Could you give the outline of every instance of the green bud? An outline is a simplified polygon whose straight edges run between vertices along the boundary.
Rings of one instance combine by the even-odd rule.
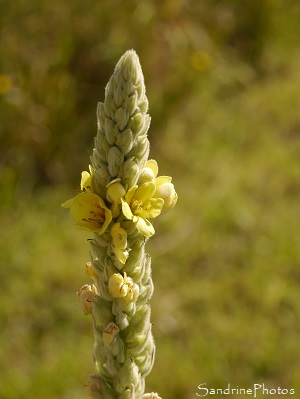
[[[116,144],[120,149],[125,156],[132,148],[134,144],[132,131],[130,129],[126,129],[117,136]]]
[[[121,131],[125,128],[128,121],[128,113],[121,107],[115,111],[115,112],[114,116],[118,126],[119,130]]]
[[[135,185],[138,179],[140,169],[137,163],[134,159],[133,157],[126,160],[123,165],[123,169],[121,175],[122,183],[123,183],[125,187],[131,187]]]
[[[96,296],[94,299],[93,315],[95,319],[97,325],[102,325],[106,326],[108,323],[113,322],[113,316],[111,310],[111,303],[103,299],[99,296]]]
[[[117,124],[112,120],[108,118],[105,118],[104,127],[105,137],[109,145],[114,145],[115,143],[119,132]]]
[[[123,105],[126,107],[127,114],[130,116],[132,116],[137,108],[138,106],[138,98],[136,90],[133,94],[128,97],[128,101]]]
[[[124,160],[124,156],[122,153],[118,148],[119,147],[113,146],[115,147],[111,147],[109,151],[107,161],[108,159],[108,170],[111,176],[114,177],[118,176],[120,170],[122,166]]]

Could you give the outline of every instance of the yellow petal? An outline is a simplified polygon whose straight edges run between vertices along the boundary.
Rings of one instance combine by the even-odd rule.
[[[122,209],[122,211],[125,217],[130,220],[134,217],[133,216],[132,212],[128,203],[121,199]]]
[[[81,190],[83,191],[88,190],[86,191],[91,191],[91,180],[92,176],[87,171],[83,171],[81,174]]]
[[[172,181],[172,177],[168,176],[160,176],[155,179],[156,188],[157,188],[161,185],[165,183],[170,183]]]
[[[155,232],[154,228],[150,222],[146,219],[136,216],[134,216],[133,219],[134,224],[135,224],[137,229],[145,236],[148,237],[152,236]]]
[[[131,187],[128,191],[125,196],[125,201],[129,204],[130,204],[133,197],[138,187],[136,184],[135,186]]]
[[[134,199],[142,201],[142,203],[146,203],[151,198],[155,191],[155,184],[151,182],[147,182],[138,187],[134,194]]]
[[[148,160],[146,164],[146,168],[148,168],[152,169],[153,173],[154,173],[154,177],[156,177],[158,173],[158,166],[157,162],[153,159],[149,160]]]
[[[161,212],[164,204],[164,200],[161,198],[150,198],[143,208],[143,209],[139,214],[139,216],[145,219],[146,218],[154,218],[158,216]]]
[[[125,264],[127,259],[128,259],[129,254],[128,251],[124,251],[115,247],[113,247],[113,250],[115,254],[119,261],[123,264]]]
[[[61,204],[62,207],[65,208],[71,208],[74,198],[73,198],[71,199],[70,199]]]
[[[94,174],[94,170],[92,166],[90,164],[89,167],[90,175],[93,176]]]

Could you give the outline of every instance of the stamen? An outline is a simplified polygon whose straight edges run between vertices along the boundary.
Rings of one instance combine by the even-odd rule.
[[[102,226],[105,220],[105,218],[98,216],[100,217],[90,218],[82,218],[82,221],[90,223],[96,223],[101,226],[101,224]]]
[[[141,200],[134,199],[131,204],[131,208],[134,214],[136,214],[142,212],[143,208],[143,204]]]

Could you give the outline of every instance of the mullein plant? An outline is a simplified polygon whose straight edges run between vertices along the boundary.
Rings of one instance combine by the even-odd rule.
[[[145,243],[155,232],[151,220],[173,208],[178,198],[169,176],[158,176],[158,166],[156,161],[152,159],[148,160],[149,144],[147,133],[150,123],[150,119],[143,75],[137,54],[131,49],[125,53],[116,65],[114,73],[106,86],[104,103],[99,103],[97,111],[98,129],[89,171],[82,172],[79,194],[62,204],[63,208],[68,208],[77,228],[93,232],[93,238],[89,240],[91,246],[90,261],[86,263],[86,270],[93,283],[84,285],[77,293],[78,299],[85,315],[92,315],[94,335],[94,350],[93,355],[96,368],[96,373],[89,376],[87,384],[94,398],[101,399],[160,399],[157,393],[144,393],[145,385],[145,378],[151,371],[155,355],[155,346],[151,329],[150,316],[150,299],[153,293],[153,284],[151,276],[151,258],[145,251]]]

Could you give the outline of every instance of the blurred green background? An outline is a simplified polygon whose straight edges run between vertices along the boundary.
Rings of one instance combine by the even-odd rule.
[[[147,381],[147,391],[157,391],[165,399],[196,399],[197,385],[205,383],[210,387],[251,387],[255,383],[263,383],[270,388],[292,388],[300,395],[300,267],[300,163],[300,50],[300,3],[295,0],[202,0],[97,0],[19,0],[8,2],[2,0],[0,18],[0,176],[1,256],[0,279],[0,399],[81,399],[90,397],[84,386],[88,374],[93,372],[92,349],[93,343],[91,319],[82,315],[75,292],[89,280],[83,267],[88,258],[88,234],[74,230],[69,214],[59,204],[76,193],[82,170],[87,169],[96,131],[96,106],[104,97],[104,89],[117,61],[127,49],[134,48],[139,55],[145,78],[152,122],[149,134],[152,158],[158,159],[161,175],[172,175],[180,199],[173,211],[155,222],[156,234],[147,245],[152,258],[155,292],[152,301],[152,318],[157,350],[155,366]]]

